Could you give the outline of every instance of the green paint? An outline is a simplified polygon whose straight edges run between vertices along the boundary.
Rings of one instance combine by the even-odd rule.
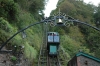
[[[80,52],[76,54],[77,58],[79,56],[84,56],[88,58],[92,59],[98,62],[100,62],[100,59],[99,59],[95,57],[82,52]]]

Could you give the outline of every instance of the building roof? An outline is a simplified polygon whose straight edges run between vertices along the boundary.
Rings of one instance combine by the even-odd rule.
[[[76,54],[77,58],[79,56],[83,56],[89,58],[98,62],[100,62],[100,59],[90,55],[82,52],[80,52]]]

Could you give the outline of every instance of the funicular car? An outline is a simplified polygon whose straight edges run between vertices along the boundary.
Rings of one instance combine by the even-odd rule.
[[[48,32],[47,37],[47,45],[48,55],[51,56],[56,56],[58,52],[59,44],[60,44],[59,33],[57,32]]]

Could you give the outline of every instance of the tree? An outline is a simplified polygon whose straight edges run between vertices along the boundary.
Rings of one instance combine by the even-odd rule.
[[[100,28],[100,3],[96,10],[96,13],[94,15],[95,23],[98,28]]]
[[[13,2],[15,1],[11,0],[1,0],[0,3],[0,17],[4,17],[6,19],[10,22],[13,22],[11,21],[16,20],[17,10],[17,4]]]

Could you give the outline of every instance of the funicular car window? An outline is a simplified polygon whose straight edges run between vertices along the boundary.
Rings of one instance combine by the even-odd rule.
[[[59,42],[59,36],[54,36],[54,42]]]
[[[52,33],[48,33],[48,42],[53,42],[53,38]]]

